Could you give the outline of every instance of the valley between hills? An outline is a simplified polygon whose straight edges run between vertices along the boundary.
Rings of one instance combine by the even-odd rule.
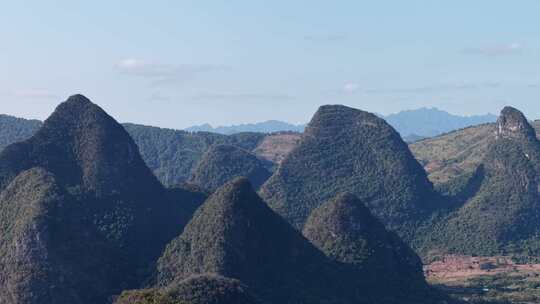
[[[531,122],[516,108],[504,107],[496,122],[476,125],[406,144],[395,128],[378,115],[341,105],[321,105],[302,133],[287,131],[268,133],[244,132],[226,135],[208,132],[191,132],[118,122],[84,95],[75,95],[62,102],[45,122],[2,116],[0,122],[0,304],[76,303],[159,304],[188,303],[204,304],[233,303],[418,303],[538,303],[540,299],[540,122]]]

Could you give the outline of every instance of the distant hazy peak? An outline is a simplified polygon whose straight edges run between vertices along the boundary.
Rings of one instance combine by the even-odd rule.
[[[387,115],[374,114],[377,116],[384,119],[398,131],[408,141],[413,141],[422,138],[436,136],[454,130],[485,123],[491,123],[497,121],[497,116],[492,114],[463,116],[451,114],[437,108],[430,108],[424,107],[419,109],[405,110]],[[270,120],[257,123],[234,125],[228,126],[213,127],[208,123],[197,126],[190,127],[184,130],[192,132],[209,132],[225,134],[231,134],[243,132],[255,132],[268,133],[286,131],[303,132],[306,125],[302,124],[295,125],[277,120]],[[336,107],[347,107],[340,105],[323,105],[322,109]]]
[[[207,123],[197,126],[193,126],[185,129],[186,131],[195,132],[210,132],[229,135],[231,134],[245,132],[250,132],[269,133],[287,131],[302,132],[305,125],[301,124],[297,125],[277,120],[268,120],[261,122],[235,125],[214,127]]]

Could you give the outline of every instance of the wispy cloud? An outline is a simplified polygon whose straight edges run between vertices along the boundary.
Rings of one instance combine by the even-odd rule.
[[[349,93],[352,93],[356,92],[360,89],[360,85],[357,83],[352,82],[348,82],[344,84],[343,89],[342,87],[343,92],[351,94]]]
[[[325,34],[321,35],[307,35],[303,37],[305,41],[316,42],[334,42],[343,41],[347,39],[347,36],[342,34]]]
[[[157,63],[135,58],[127,58],[120,61],[116,64],[116,69],[123,74],[151,79],[154,84],[158,84],[171,81],[181,81],[190,79],[200,74],[210,72],[223,71],[228,69],[228,67],[222,65],[206,64],[183,64],[179,65],[169,64]]]
[[[514,54],[522,52],[524,46],[520,43],[514,42],[512,43],[495,45],[473,48],[467,48],[463,50],[463,53],[467,54],[487,56],[500,56]]]
[[[277,101],[292,100],[296,98],[288,94],[272,93],[235,93],[219,92],[217,93],[206,93],[195,95],[193,98],[197,100],[225,100],[236,101],[234,100],[243,101],[251,101],[270,100]]]
[[[37,99],[58,99],[59,97],[60,96],[46,89],[38,88],[32,88],[30,89],[26,89],[14,91],[13,90],[12,95],[13,95],[20,98]]]
[[[164,95],[163,94],[158,92],[154,92],[154,93],[150,95],[147,99],[148,101],[153,102],[167,102],[171,100],[172,99],[168,96]]]

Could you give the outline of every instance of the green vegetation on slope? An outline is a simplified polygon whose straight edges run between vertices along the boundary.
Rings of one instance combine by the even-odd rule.
[[[30,120],[14,117],[7,115],[0,114],[0,151],[10,144],[28,139],[42,126],[42,122],[38,120]]]
[[[31,271],[21,273],[17,263],[7,264],[0,286],[0,290],[9,290],[12,301],[1,302],[6,304],[63,303],[87,304],[104,303],[111,296],[126,288],[136,288],[143,282],[167,243],[180,232],[190,216],[189,212],[197,202],[187,201],[192,195],[186,190],[167,191],[150,171],[138,153],[137,147],[126,131],[110,116],[83,96],[76,95],[59,105],[37,133],[26,141],[10,145],[0,153],[0,185],[4,202],[0,206],[3,230],[0,236],[3,253],[12,261],[26,261]],[[42,183],[55,190],[50,196],[47,191],[41,192]],[[26,295],[34,297],[24,301],[18,301]],[[49,196],[55,197],[49,204]],[[35,186],[22,187],[27,184]]]
[[[430,180],[436,184],[443,184],[461,175],[474,172],[476,168],[482,161],[495,137],[495,124],[484,124],[453,131],[443,135],[426,139],[410,144],[409,147],[414,155],[424,167],[429,175]],[[540,121],[535,121],[533,126],[536,130],[536,134],[540,136]]]
[[[409,240],[413,237],[414,226],[438,206],[433,194],[433,188],[420,164],[416,161],[397,132],[382,119],[372,114],[351,108],[335,105],[337,106],[322,106],[313,117],[307,128],[299,145],[286,157],[272,177],[261,188],[260,194],[272,208],[296,227],[301,228],[311,211],[341,192],[350,192],[366,202],[372,213],[391,229],[395,229],[401,236]]]
[[[236,146],[249,151],[253,150],[266,135],[261,133],[240,133],[227,136],[221,134],[202,132],[192,133],[184,131],[168,129],[131,124],[124,124],[125,128],[138,145],[141,155],[148,166],[160,180],[164,185],[171,186],[186,181],[190,176],[192,171],[201,158],[203,154],[210,146],[218,144],[227,144]]]
[[[209,274],[193,276],[164,288],[155,288],[140,290],[124,291],[115,302],[115,304],[234,304],[253,304],[262,303],[250,292],[249,288],[237,280],[216,275]]]
[[[54,228],[47,225],[47,218],[55,215],[55,210],[64,199],[52,175],[42,169],[36,168],[20,173],[0,195],[0,259],[0,298],[2,303],[80,303],[79,298],[69,284],[62,284],[58,276],[62,274],[57,267],[58,257],[54,252],[49,252],[49,238],[53,237]],[[87,289],[95,292],[92,286]]]
[[[395,234],[387,232],[384,227],[370,216],[366,208],[353,205],[358,201],[347,196],[338,199],[336,203],[327,206],[338,213],[328,212],[326,207],[321,207],[312,217],[306,232],[318,247],[325,240],[331,242],[330,247],[320,246],[324,251],[331,247],[329,257],[320,251],[284,220],[276,214],[259,198],[245,178],[238,178],[219,188],[197,211],[181,235],[168,245],[158,264],[157,290],[163,290],[194,275],[210,273],[238,279],[247,285],[265,303],[385,303],[389,304],[406,303],[445,303],[445,298],[427,287],[422,272],[419,258]],[[331,235],[334,231],[344,238],[332,244]],[[327,230],[325,225],[330,222],[337,224]],[[359,254],[342,251],[359,249]],[[346,229],[333,231],[334,227]],[[364,240],[368,242],[367,247],[363,245]],[[380,261],[384,265],[374,265]]]
[[[232,145],[214,145],[207,150],[204,154],[191,175],[189,182],[199,186],[212,192],[227,182],[236,177],[246,177],[257,190],[271,175],[269,169],[274,165],[268,161],[260,159],[252,153]]]
[[[476,174],[477,181],[476,192],[470,192],[470,196],[462,206],[436,222],[427,241],[426,248],[434,248],[452,253],[487,256],[505,254],[530,255],[539,255],[540,243],[538,239],[540,232],[540,198],[538,194],[538,170],[540,163],[540,143],[535,136],[534,131],[520,112],[511,108],[504,108],[497,125],[494,142],[489,145],[488,150],[478,170],[483,172]]]
[[[430,293],[423,274],[421,261],[414,251],[398,237],[395,233],[387,231],[382,223],[375,219],[361,201],[351,194],[341,194],[314,210],[305,224],[303,232],[304,236],[331,258],[337,262],[349,265],[358,273],[353,276],[358,286],[378,295],[383,299],[385,295],[389,297],[398,297],[403,300],[416,301],[424,300]]]
[[[262,133],[236,133],[228,136],[209,132],[199,132],[193,133],[184,131],[125,123],[124,127],[135,141],[144,160],[161,182],[169,187],[186,181],[203,154],[211,146],[217,144],[227,144],[234,145],[249,151],[254,150],[267,135]],[[9,145],[28,139],[37,132],[43,123],[38,120],[29,120],[0,114],[0,151]]]
[[[158,282],[162,287],[196,274],[214,273],[228,277],[237,278],[246,284],[264,300],[273,303],[294,303],[298,302],[323,303],[336,300],[343,296],[333,264],[286,222],[272,211],[255,193],[246,178],[238,178],[217,190],[196,212],[194,216],[181,235],[170,243],[158,263]]]

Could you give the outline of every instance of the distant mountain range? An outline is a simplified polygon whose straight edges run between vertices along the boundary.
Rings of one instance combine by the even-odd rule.
[[[424,138],[436,136],[450,131],[474,125],[495,122],[498,117],[492,114],[469,116],[462,116],[456,115],[434,108],[421,108],[419,109],[403,111],[385,116],[379,115],[383,118],[399,132],[406,141],[411,142]],[[286,131],[303,132],[306,125],[301,123],[297,125],[277,120],[264,121],[264,122],[226,126],[212,127],[209,123],[184,129],[190,132],[207,132],[218,133],[227,135],[244,132],[253,132],[268,133]]]
[[[193,126],[185,129],[185,131],[194,132],[207,132],[218,133],[228,135],[238,133],[247,132],[270,133],[283,131],[287,131],[304,132],[305,124],[296,125],[281,121],[275,120],[270,120],[258,123],[243,124],[227,126],[223,126],[213,127],[209,124],[204,124],[197,126]]]
[[[21,141],[26,139],[32,136],[41,126],[42,122],[38,120],[31,120],[0,114],[0,150],[9,145],[15,142]]]
[[[454,115],[436,108],[419,108],[421,109],[403,111],[382,117],[391,125],[406,139],[409,137],[432,137],[455,130],[478,124],[491,123],[497,121],[497,116],[492,114],[467,116]]]

